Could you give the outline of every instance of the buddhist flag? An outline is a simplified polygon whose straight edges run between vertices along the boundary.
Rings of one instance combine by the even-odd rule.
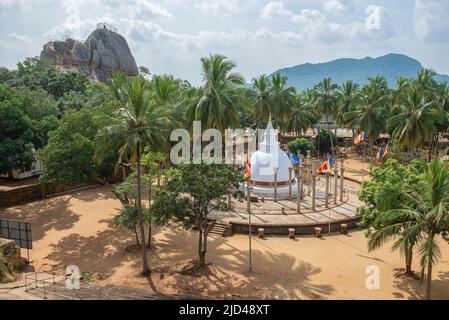
[[[389,148],[388,144],[386,145],[381,145],[378,152],[376,156],[376,161],[378,162],[385,156],[389,153]]]
[[[358,144],[359,143],[367,140],[367,135],[366,131],[364,131],[362,132],[357,135],[356,136],[354,140],[354,144]]]
[[[384,147],[385,146],[381,145],[378,152],[376,156],[376,161],[378,162],[383,158],[384,154]]]
[[[327,173],[331,172],[331,168],[330,159],[329,157],[328,159],[324,161],[320,167],[316,170],[317,174],[326,173],[327,171]]]
[[[389,142],[385,147],[384,151],[383,156],[387,156],[385,155],[389,154],[390,149],[389,144]]]
[[[244,177],[245,179],[249,179],[251,176],[251,171],[250,173],[251,166],[249,162],[247,161],[246,160],[244,172]]]

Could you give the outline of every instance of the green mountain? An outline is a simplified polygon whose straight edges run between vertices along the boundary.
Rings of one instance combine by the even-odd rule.
[[[313,64],[308,63],[278,70],[283,75],[287,76],[289,85],[293,86],[299,90],[304,90],[308,88],[312,88],[326,77],[331,77],[335,83],[340,84],[347,80],[352,80],[356,83],[362,85],[366,83],[369,77],[380,75],[387,79],[389,86],[395,86],[395,79],[399,76],[414,78],[419,71],[423,68],[422,64],[418,61],[405,55],[399,54],[389,54],[376,58],[368,57],[361,59],[357,59],[345,58],[323,63]],[[434,78],[439,82],[449,81],[449,76],[445,75],[438,75]]]

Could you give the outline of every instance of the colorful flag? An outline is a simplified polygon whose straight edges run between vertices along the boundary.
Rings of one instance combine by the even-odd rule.
[[[384,147],[382,144],[379,148],[379,150],[376,156],[376,161],[379,162],[382,158],[384,155]]]
[[[364,132],[361,132],[357,135],[356,136],[354,140],[354,144],[358,144],[359,143],[367,140],[367,135],[366,131],[362,131]]]
[[[389,145],[387,144],[385,145],[381,145],[378,152],[376,156],[376,161],[378,162],[389,153]]]
[[[320,167],[316,170],[317,174],[326,173],[327,171],[327,173],[331,172],[331,167],[329,158],[323,162]]]
[[[247,161],[246,160],[244,172],[244,177],[245,179],[249,179],[251,176],[251,171],[250,173],[251,166],[249,162]]]
[[[333,163],[333,153],[331,152],[329,156],[329,164],[332,169]]]
[[[386,146],[385,145],[385,149],[383,155],[384,156],[385,156],[389,153],[390,149],[389,144],[388,142]]]

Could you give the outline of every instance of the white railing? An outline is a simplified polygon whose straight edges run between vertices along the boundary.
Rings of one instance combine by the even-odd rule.
[[[111,24],[104,22],[102,23],[98,23],[97,25],[97,29],[106,29],[110,30],[114,32],[117,32],[117,27]]]

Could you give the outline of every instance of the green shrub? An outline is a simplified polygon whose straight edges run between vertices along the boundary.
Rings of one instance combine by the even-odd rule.
[[[306,156],[307,154],[306,150],[309,150],[313,154],[315,150],[315,146],[314,142],[309,139],[303,138],[299,138],[295,140],[288,143],[287,146],[290,152],[297,154],[298,150],[302,155]]]

